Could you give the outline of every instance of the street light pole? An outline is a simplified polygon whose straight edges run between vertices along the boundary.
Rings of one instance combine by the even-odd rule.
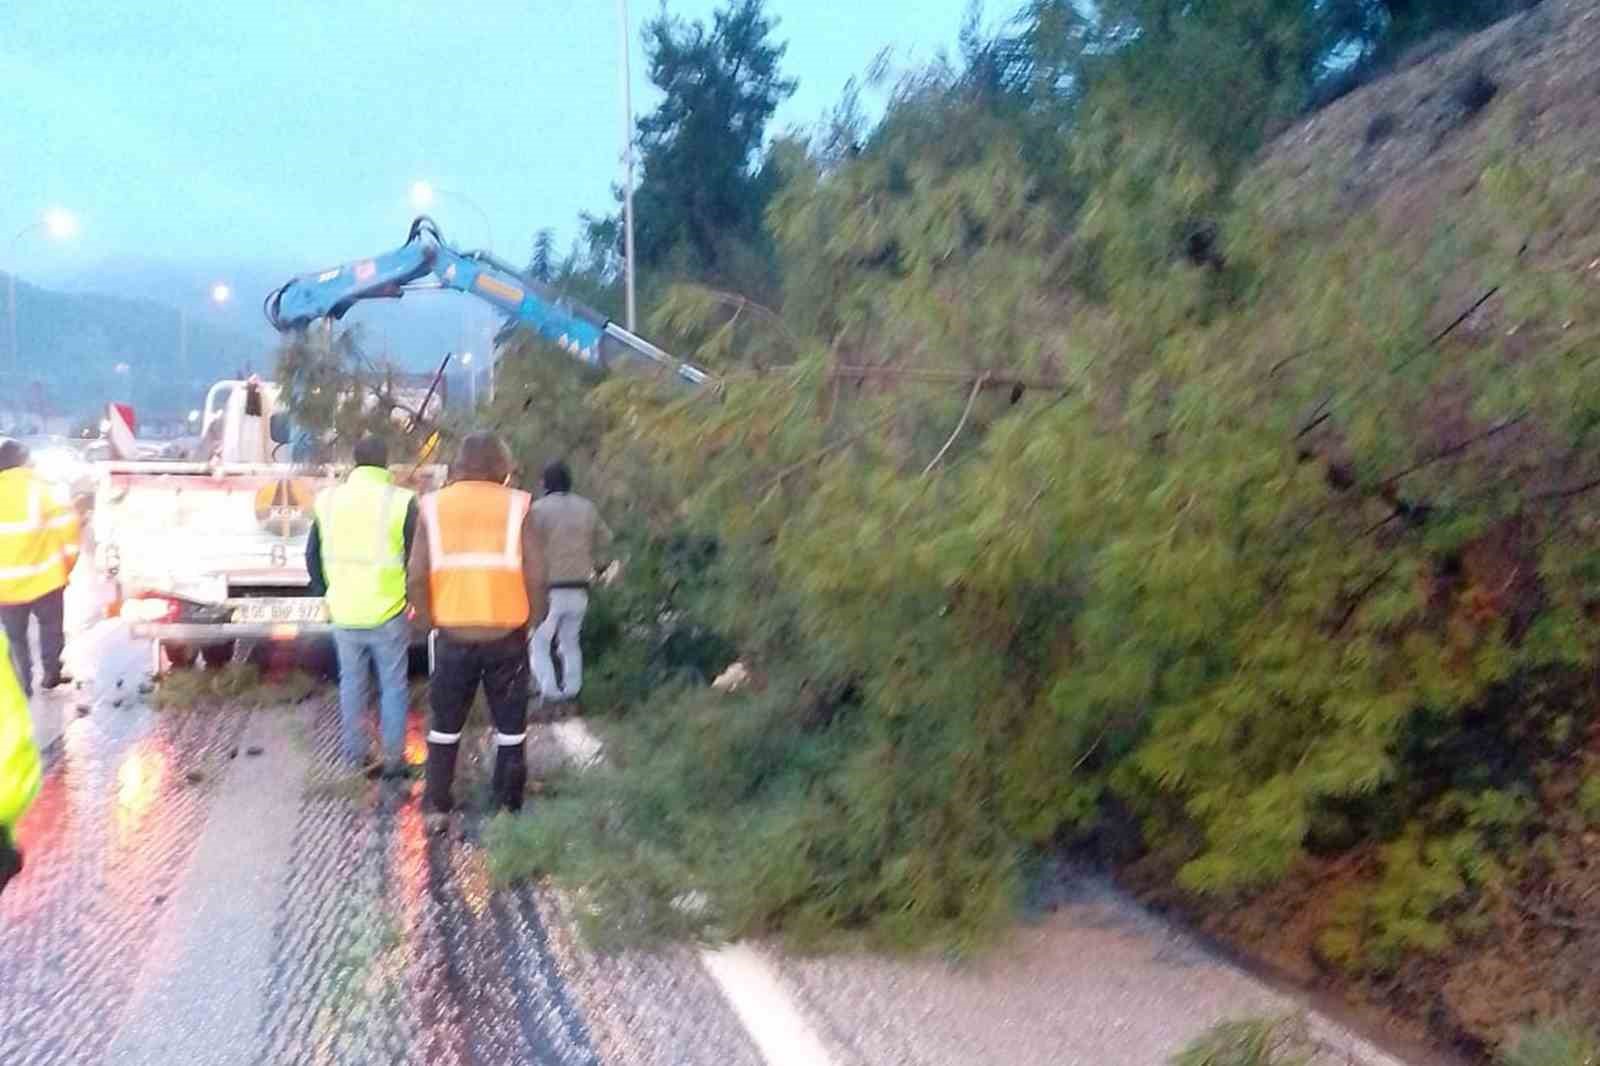
[[[189,370],[188,349],[188,317],[186,309],[180,306],[178,310],[179,320],[179,375],[178,380],[180,390],[188,388],[192,382],[188,377]],[[231,287],[224,282],[216,281],[210,287],[209,294],[210,302],[216,306],[221,306],[231,300]]]
[[[7,276],[8,330],[8,344],[7,349],[10,371],[20,379],[21,371],[17,329],[16,284],[16,251],[23,238],[45,226],[45,222],[40,220],[25,227],[14,235],[11,242],[8,255],[9,262]]]
[[[633,133],[631,106],[630,41],[631,34],[627,0],[618,0],[619,35],[620,39],[623,109],[624,215],[626,318],[628,331],[634,331],[636,319],[634,234],[633,227],[633,184],[634,176]]]
[[[15,275],[14,259],[7,274],[8,306],[8,329],[9,337],[7,350],[9,358],[9,366],[12,373],[20,376],[20,361],[18,353]]]
[[[476,371],[472,369],[473,354],[469,351],[462,354],[462,366],[468,372],[469,404],[471,410],[476,411],[477,405],[477,389],[476,384],[477,376]]]
[[[73,235],[78,223],[71,213],[59,208],[53,208],[46,211],[40,219],[17,232],[11,240],[8,256],[10,260],[7,277],[8,329],[9,340],[8,351],[12,373],[21,378],[20,354],[17,331],[16,279],[16,251],[23,238],[40,229],[44,229],[57,238],[67,238]]]

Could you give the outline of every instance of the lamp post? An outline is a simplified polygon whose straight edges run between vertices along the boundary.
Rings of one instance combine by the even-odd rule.
[[[188,321],[187,310],[180,306],[179,311],[179,380],[185,387],[190,383],[188,361],[188,341],[187,337]],[[209,296],[213,305],[220,306],[227,303],[231,298],[231,288],[226,282],[218,281],[210,285]]]
[[[436,198],[441,195],[459,200],[477,213],[483,224],[488,243],[485,250],[492,252],[494,244],[492,225],[487,214],[477,202],[464,193],[436,187],[427,179],[420,179],[413,182],[410,188],[410,202],[416,211],[424,211],[433,204]],[[468,307],[463,303],[461,311],[460,340],[463,344],[470,343],[468,336]],[[491,354],[491,383],[493,370]]]
[[[472,368],[473,355],[470,351],[463,353],[461,359],[462,365],[468,373],[469,397],[470,408],[475,412],[477,406],[476,389],[476,373]]]
[[[633,132],[631,108],[630,31],[627,0],[618,0],[618,9],[622,80],[623,122],[625,283],[626,301],[626,326],[630,332],[634,331],[636,314],[635,291],[635,264],[633,218],[633,183],[634,173]]]
[[[45,230],[51,238],[59,240],[69,239],[76,234],[78,227],[77,218],[70,212],[61,208],[50,208],[44,212],[40,219],[17,232],[12,239],[10,246],[11,269],[7,273],[8,330],[9,336],[8,352],[13,373],[20,375],[21,370],[17,331],[16,281],[15,253],[23,238],[41,229]]]

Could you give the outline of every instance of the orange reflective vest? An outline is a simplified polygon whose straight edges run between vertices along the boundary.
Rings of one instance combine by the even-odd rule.
[[[60,490],[23,466],[0,472],[0,604],[28,603],[65,586],[79,555],[79,525],[76,512]]]
[[[530,609],[523,573],[522,532],[531,503],[530,494],[489,482],[463,481],[422,497],[419,507],[428,542],[431,619],[437,628],[475,627],[514,630],[529,623]]]

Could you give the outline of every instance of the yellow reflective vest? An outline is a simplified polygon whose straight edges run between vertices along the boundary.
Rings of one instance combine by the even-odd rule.
[[[414,493],[394,485],[389,471],[376,467],[356,467],[344,483],[321,492],[315,505],[326,588],[325,599],[331,621],[338,626],[369,629],[387,622],[403,610],[406,603],[406,567],[404,530],[407,513]]]
[[[0,472],[0,604],[28,603],[65,586],[79,555],[79,525],[77,515],[65,493],[24,466]]]
[[[15,825],[37,794],[41,779],[40,760],[33,736],[33,729],[28,702],[17,679],[10,655],[9,643],[0,632],[0,828],[8,829]]]

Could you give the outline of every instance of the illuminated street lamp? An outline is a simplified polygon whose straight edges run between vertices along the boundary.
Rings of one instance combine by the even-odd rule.
[[[62,240],[69,239],[76,235],[78,228],[77,218],[69,211],[58,207],[49,209],[45,212],[42,218],[42,224],[52,238]]]
[[[188,384],[188,348],[187,327],[188,323],[186,310],[180,306],[178,310],[179,320],[179,381]],[[232,290],[227,283],[219,280],[211,284],[208,292],[211,303],[220,307],[231,300]]]

